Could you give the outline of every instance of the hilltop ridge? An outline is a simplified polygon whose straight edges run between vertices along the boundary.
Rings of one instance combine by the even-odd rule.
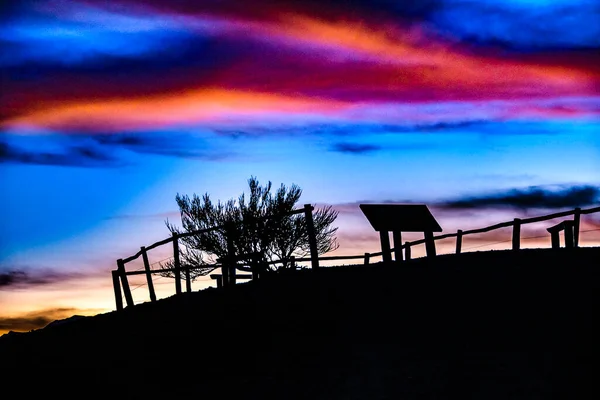
[[[1,372],[9,386],[18,384],[8,379],[25,373],[39,382],[53,383],[56,377],[87,386],[104,395],[147,398],[182,397],[227,398],[235,394],[244,398],[327,399],[440,398],[523,399],[559,397],[591,398],[593,347],[593,290],[597,288],[600,248],[477,252],[411,260],[403,265],[350,266],[297,271],[235,286],[229,290],[211,289],[179,295],[116,312],[81,318],[24,334],[6,335],[0,341]],[[34,392],[45,386],[27,388]]]

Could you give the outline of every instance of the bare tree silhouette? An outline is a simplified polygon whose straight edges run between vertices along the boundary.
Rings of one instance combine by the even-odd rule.
[[[249,193],[242,193],[238,198],[222,202],[213,203],[208,192],[201,196],[196,194],[192,196],[177,194],[176,199],[181,214],[182,228],[178,227],[167,220],[166,225],[171,232],[179,234],[219,227],[217,229],[181,238],[180,259],[183,268],[191,266],[196,267],[191,272],[192,279],[205,275],[214,269],[216,260],[228,256],[227,238],[231,235],[236,255],[241,255],[241,260],[251,263],[251,254],[258,255],[259,261],[266,262],[268,272],[289,267],[290,256],[303,257],[310,253],[306,221],[304,214],[287,215],[296,208],[302,192],[301,188],[295,184],[288,187],[283,184],[276,190],[272,192],[272,183],[261,186],[256,176],[248,179]],[[313,209],[313,219],[317,242],[317,250],[320,255],[339,248],[335,235],[338,228],[332,226],[338,215],[337,211],[330,206]],[[173,268],[172,261],[160,264],[164,271],[163,276],[174,277],[173,272],[165,269]]]

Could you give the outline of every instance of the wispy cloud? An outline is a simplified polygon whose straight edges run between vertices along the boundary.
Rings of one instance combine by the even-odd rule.
[[[63,152],[46,152],[20,149],[5,143],[0,142],[0,162],[59,166],[82,167],[113,167],[123,164],[114,158],[96,148],[87,146],[71,146],[64,148]]]
[[[371,144],[365,144],[355,143],[344,142],[340,143],[335,143],[331,148],[332,151],[343,153],[354,154],[363,154],[376,152],[381,150],[383,148],[377,145]]]
[[[600,186],[579,185],[577,186],[562,186],[557,188],[553,187],[537,186],[528,187],[523,189],[512,189],[507,191],[495,193],[470,196],[453,200],[443,202],[437,205],[447,208],[455,209],[490,208],[513,208],[524,209],[529,208],[552,209],[588,206],[600,203]]]
[[[427,201],[423,199],[380,199],[360,200],[352,202],[331,204],[343,216],[362,215],[359,205],[364,203],[387,204],[426,204],[431,210],[435,210],[436,217],[467,220],[474,218],[480,218],[487,213],[503,212],[518,213],[529,210],[552,210],[600,205],[600,186],[588,185],[574,185],[565,184],[561,185],[533,186],[522,188],[516,188],[494,193],[483,193],[457,198],[439,199],[435,201]]]
[[[150,155],[211,161],[223,161],[240,158],[238,152],[231,146],[219,146],[209,140],[190,133],[156,132],[128,133],[123,133],[90,135],[86,134],[72,135],[29,135],[20,137],[5,134],[6,142],[0,142],[0,163],[10,163],[92,168],[110,168],[128,166],[136,163],[135,159],[131,157],[132,153],[140,155]],[[47,145],[53,139],[52,146]]]
[[[116,215],[106,219],[161,219],[176,218],[180,218],[181,215],[179,211],[169,211],[171,212],[166,212],[151,214],[126,214]]]
[[[237,157],[237,153],[230,148],[218,148],[208,143],[208,141],[191,134],[157,133],[151,133],[113,134],[89,136],[89,139],[96,142],[102,147],[123,149],[140,154],[148,154],[166,156],[179,158],[198,159],[213,161],[217,161],[231,159]]]

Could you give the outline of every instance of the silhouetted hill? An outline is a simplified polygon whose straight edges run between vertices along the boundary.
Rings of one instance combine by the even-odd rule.
[[[600,248],[482,252],[415,260],[403,265],[351,266],[302,271],[238,285],[227,291],[212,289],[180,295],[117,312],[76,319],[25,334],[5,335],[0,340],[1,375],[5,392],[39,396],[160,399],[170,398],[315,399],[583,399],[592,398],[597,353],[592,332],[600,263]]]

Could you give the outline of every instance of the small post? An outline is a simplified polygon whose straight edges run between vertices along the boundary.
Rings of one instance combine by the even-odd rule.
[[[512,249],[515,250],[519,250],[520,248],[520,237],[521,225],[521,221],[519,218],[515,218],[513,223],[512,244]]]
[[[435,257],[436,255],[436,251],[435,244],[432,231],[425,231],[424,233],[425,241],[426,253],[427,257]]]
[[[365,266],[369,265],[370,261],[370,253],[366,252],[365,254],[364,252],[364,264]]]
[[[290,259],[290,269],[291,271],[295,271],[296,269],[296,265],[295,256],[291,256]]]
[[[216,278],[217,288],[222,288],[223,284],[223,276],[221,275]]]
[[[258,280],[260,275],[259,272],[259,255],[260,254],[256,253],[252,255],[252,262],[251,266],[252,272],[252,280]]]
[[[565,221],[564,228],[564,234],[565,248],[573,248],[574,246],[574,229],[573,225],[574,225],[573,221]]]
[[[117,260],[118,269],[123,288],[123,291],[127,305],[133,307],[134,304],[130,288],[125,270],[125,265],[122,259]]]
[[[114,292],[115,293],[116,309],[118,311],[122,311],[123,309],[123,304],[120,284],[119,279],[119,271],[117,270],[112,270],[112,276]]]
[[[263,279],[263,278],[268,276],[269,266],[268,262],[266,260],[265,261],[263,256],[261,256],[261,259],[259,263],[259,279]]]
[[[147,252],[145,246],[142,246],[141,248],[145,271],[146,271],[146,277],[149,290],[149,293],[151,301],[154,302],[156,301],[156,296],[153,284],[153,280],[152,279],[150,265],[148,259]]]
[[[389,233],[386,231],[379,231],[381,247],[382,251],[382,258],[384,263],[387,262],[391,262],[391,251],[390,246]]]
[[[394,259],[399,262],[403,261],[402,249],[401,232],[399,231],[394,230],[393,232],[394,254]]]
[[[307,228],[311,258],[311,265],[312,269],[318,269],[319,267],[318,252],[314,222],[312,213],[313,207],[311,204],[304,204],[304,210]]]
[[[188,293],[192,292],[191,280],[191,276],[190,265],[186,265],[185,269],[186,285],[186,292],[188,292]]]
[[[176,294],[182,294],[181,281],[180,260],[179,255],[178,236],[177,232],[173,232],[172,237],[173,235],[173,239],[174,265],[174,270],[175,280]]]
[[[405,260],[411,260],[411,246],[409,242],[405,242]]]
[[[458,231],[457,229],[456,244],[456,254],[460,254],[461,253],[462,241],[463,231],[459,229]]]
[[[227,248],[228,254],[226,260],[227,268],[229,269],[228,280],[229,280],[228,284],[235,285],[236,283],[236,269],[235,250],[233,238],[233,231],[234,227],[233,224],[228,224],[226,229],[227,235]]]
[[[575,209],[573,223],[574,223],[573,230],[574,230],[573,234],[573,244],[575,248],[579,247],[580,224],[581,214],[581,208],[577,207]]]
[[[185,268],[184,271],[186,282],[186,292],[188,293],[192,292],[191,279],[191,274],[190,265],[188,264],[183,268]]]
[[[221,271],[222,287],[228,287],[229,283],[229,271],[228,262],[225,258],[223,261],[221,265]]]
[[[560,246],[559,232],[555,230],[552,230],[550,234],[551,234],[551,245],[553,249],[557,249],[561,247]]]

